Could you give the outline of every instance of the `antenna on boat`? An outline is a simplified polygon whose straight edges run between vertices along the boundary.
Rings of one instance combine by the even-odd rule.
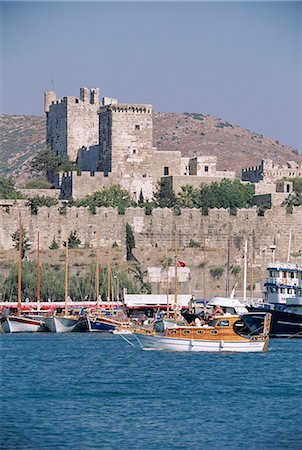
[[[96,299],[96,311],[100,310],[99,309],[99,272],[100,254],[99,229],[97,229],[96,236],[96,266],[95,279]]]
[[[287,263],[291,262],[290,261],[291,244],[292,232],[292,231],[290,228],[289,233],[289,237],[288,248]]]
[[[40,237],[39,232],[38,230],[37,241],[37,310],[40,311]]]
[[[67,301],[68,295],[68,225],[66,225],[66,244],[65,269],[65,315],[69,314],[68,313]]]
[[[23,242],[22,231],[22,224],[21,213],[19,216],[19,249],[18,268],[18,296],[17,315],[20,316],[21,314],[21,288],[22,268],[22,246]]]
[[[169,278],[168,263],[167,248],[166,251],[166,298],[167,302],[166,313],[167,318],[169,318]]]
[[[243,299],[245,303],[246,301],[246,297],[247,279],[247,254],[248,242],[249,241],[245,240],[244,247],[244,286]]]
[[[230,298],[232,298],[232,300],[235,296],[235,291],[238,284],[238,281],[233,287],[232,292],[231,290]]]

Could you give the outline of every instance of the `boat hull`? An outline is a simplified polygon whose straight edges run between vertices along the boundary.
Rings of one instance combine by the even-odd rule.
[[[187,351],[200,352],[260,352],[265,350],[267,345],[267,339],[259,340],[231,341],[215,340],[200,340],[192,339],[172,338],[163,336],[149,335],[138,333],[134,333],[140,345],[144,349],[166,350],[175,351],[182,351],[189,352]]]
[[[44,320],[45,325],[51,332],[60,333],[70,332],[77,331],[77,327],[78,329],[80,325],[78,319],[73,319],[66,317],[58,317],[54,316],[56,317],[49,317]]]
[[[39,329],[41,325],[40,321],[27,318],[20,316],[21,317],[15,316],[17,317],[10,316],[8,317],[4,317],[1,319],[1,323],[3,331],[3,332],[8,333],[14,333],[33,332],[37,332]]]
[[[102,320],[97,319],[93,320],[89,320],[89,331],[94,332],[112,332],[117,329],[116,328],[115,325],[112,324]]]
[[[273,310],[269,310],[258,308],[254,308],[250,307],[249,310],[255,312],[255,311],[268,312],[272,315],[271,320],[271,325],[269,335],[274,338],[282,338],[291,337],[302,338],[302,315],[283,311]]]

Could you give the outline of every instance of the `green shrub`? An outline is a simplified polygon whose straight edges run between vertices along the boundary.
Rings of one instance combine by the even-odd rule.
[[[212,277],[212,278],[216,279],[220,279],[224,271],[224,268],[220,266],[216,266],[218,267],[212,267],[214,268],[210,269],[210,273]]]

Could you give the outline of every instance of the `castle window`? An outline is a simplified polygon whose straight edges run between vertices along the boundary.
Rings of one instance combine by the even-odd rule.
[[[137,150],[135,149],[133,149],[133,154],[137,154]]]
[[[140,125],[135,125],[135,130],[140,130]]]
[[[204,168],[205,172],[208,172],[209,170],[209,166],[205,166]]]
[[[76,97],[75,102],[75,103],[79,103],[79,101]]]
[[[164,176],[170,175],[169,174],[169,167],[164,167]]]

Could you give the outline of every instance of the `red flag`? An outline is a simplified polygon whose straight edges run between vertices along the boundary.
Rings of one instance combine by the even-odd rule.
[[[178,261],[177,266],[180,267],[185,267],[186,265],[184,262],[180,261]]]

